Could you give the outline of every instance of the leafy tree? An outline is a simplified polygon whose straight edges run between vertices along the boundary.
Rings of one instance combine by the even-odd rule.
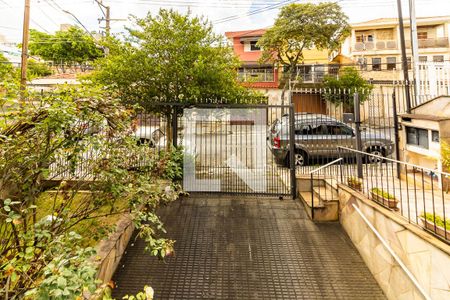
[[[362,103],[368,99],[374,86],[361,76],[356,68],[352,67],[344,67],[339,72],[339,77],[326,76],[323,83],[325,90],[324,96],[326,100],[339,105],[343,104],[345,112],[353,112],[354,102],[353,104],[353,93],[358,93],[360,102]]]
[[[303,54],[303,50],[315,48],[319,50],[327,49],[330,52],[338,49],[343,41],[350,33],[350,27],[348,23],[348,18],[337,3],[324,2],[317,4],[310,3],[292,4],[283,7],[280,12],[273,26],[267,30],[258,42],[258,45],[264,50],[260,62],[267,63],[272,63],[278,67],[283,67],[287,78],[283,89],[282,98],[284,98],[284,93],[288,86],[290,80],[296,79],[296,68],[298,64],[302,63],[304,59]]]
[[[30,37],[29,50],[31,55],[39,56],[43,59],[51,62],[62,67],[69,66],[76,63],[83,67],[84,64],[91,62],[103,55],[103,52],[91,35],[77,27],[73,26],[66,31],[58,31],[54,34],[49,34],[30,29]]]
[[[10,76],[14,69],[10,62],[8,60],[4,55],[0,53],[0,83],[2,82]]]
[[[106,86],[110,92],[122,99],[126,103],[139,104],[148,111],[162,112],[167,118],[167,129],[168,143],[171,143],[171,118],[181,113],[170,105],[155,107],[155,103],[167,102],[194,103],[202,101],[241,102],[260,101],[261,97],[240,85],[237,79],[237,70],[239,66],[239,62],[232,50],[225,42],[223,37],[215,34],[210,23],[201,18],[192,16],[188,13],[184,15],[172,10],[161,9],[156,17],[149,14],[144,18],[135,20],[137,29],[128,29],[129,37],[126,42],[115,40],[108,45],[111,54],[97,61],[97,70],[91,79],[92,81]]]
[[[108,232],[108,228],[100,225],[90,226],[92,220],[127,212],[131,214],[135,228],[147,243],[146,251],[161,258],[172,252],[173,241],[161,237],[165,230],[155,211],[160,204],[169,202],[177,195],[174,188],[170,193],[158,189],[157,178],[174,178],[180,174],[180,166],[173,164],[169,152],[160,160],[149,147],[139,146],[131,136],[133,111],[124,107],[115,99],[105,97],[100,91],[81,88],[66,88],[49,95],[29,94],[29,101],[1,116],[3,120],[0,124],[0,218],[0,298],[21,299],[25,294],[34,299],[75,299],[86,291],[94,292],[96,285],[96,270],[90,259],[94,253],[91,248],[84,248],[82,239],[77,233],[85,233],[87,225],[90,237],[101,231]],[[52,189],[52,195],[48,193],[48,182],[68,179]],[[90,189],[91,193],[78,193],[82,189]]]
[[[441,141],[441,153],[442,161],[445,166],[450,167],[450,146],[447,142],[443,141]]]
[[[171,102],[194,102],[201,99],[227,99],[223,101],[236,101],[251,96],[250,92],[239,84],[237,80],[237,70],[239,63],[232,50],[224,41],[223,37],[216,35],[208,22],[198,17],[193,17],[189,14],[183,15],[175,11],[162,9],[156,17],[149,14],[144,18],[135,20],[138,29],[129,29],[129,42],[122,43],[116,40],[117,45],[110,47],[110,55],[98,61],[98,70],[94,76],[95,80],[107,86],[128,103],[137,103],[144,107],[148,107],[154,102],[166,101]]]

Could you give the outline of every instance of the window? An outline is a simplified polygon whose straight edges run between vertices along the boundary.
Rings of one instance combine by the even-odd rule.
[[[367,35],[361,34],[360,35],[356,35],[356,42],[362,43],[367,42],[373,42],[374,40],[373,35],[371,34]]]
[[[253,51],[259,51],[262,49],[257,45],[257,41],[250,41],[250,50]]]
[[[353,135],[353,130],[350,128],[346,126],[340,125],[328,125],[328,133],[332,135]]]
[[[396,57],[387,57],[387,62],[386,60],[387,66],[387,70],[395,70],[396,68]]]
[[[360,67],[361,70],[367,70],[367,58],[366,58],[360,57],[362,58],[358,58],[358,63]]]
[[[444,56],[442,55],[435,55],[437,56],[433,56],[433,62],[444,62]]]
[[[439,131],[433,130],[432,133],[432,142],[440,143],[439,142],[440,140],[439,135]]]
[[[375,71],[381,71],[381,58],[372,58],[372,70]]]
[[[241,81],[248,82],[273,82],[274,80],[274,72],[273,67],[248,67],[244,68],[239,68],[238,73],[238,77]]]
[[[423,40],[428,38],[427,36],[427,32],[419,32],[417,33],[417,37],[419,40]]]
[[[419,56],[419,62],[427,62],[427,56]]]
[[[428,149],[429,148],[428,131],[429,130],[411,127],[406,127],[407,140],[407,144],[417,146]]]
[[[407,57],[407,69],[410,70],[412,69],[412,61],[411,57]]]

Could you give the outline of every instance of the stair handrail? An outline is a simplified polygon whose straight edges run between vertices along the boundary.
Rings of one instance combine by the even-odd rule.
[[[315,173],[319,171],[335,164],[343,160],[343,158],[341,157],[329,163],[315,169],[309,172],[310,176],[310,180],[311,196],[311,218],[313,222],[314,220],[314,185],[313,183],[314,179],[313,177]]]
[[[317,168],[309,172],[309,174],[313,174],[316,173],[316,172],[328,167],[338,162],[343,160],[343,158],[339,158],[327,164]]]
[[[445,176],[450,177],[450,173],[429,168],[422,166],[417,165],[403,161],[390,158],[361,151],[354,149],[341,146],[337,146],[338,149],[347,151],[361,154],[378,158],[385,161],[389,161],[394,163],[398,163],[418,169],[422,169],[431,172],[441,174]]]
[[[383,246],[393,258],[404,272],[411,281],[416,288],[420,293],[426,300],[433,300],[428,294],[425,289],[421,286],[417,279],[401,259],[395,252],[389,244],[383,237],[375,227],[362,212],[358,207],[358,206],[353,203],[352,206],[362,219],[369,228],[381,242]]]

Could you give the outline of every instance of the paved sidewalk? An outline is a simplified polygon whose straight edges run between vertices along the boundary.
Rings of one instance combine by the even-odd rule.
[[[346,234],[338,223],[326,224],[315,224],[309,220],[299,203],[295,201],[260,198],[226,197],[222,198],[213,196],[201,198],[184,198],[160,210],[168,232],[168,236],[176,240],[175,248],[176,255],[162,262],[144,252],[144,242],[140,240],[130,244],[114,278],[117,286],[112,295],[119,300],[123,295],[135,293],[146,285],[153,286],[156,299],[385,299],[384,295],[360,256]]]

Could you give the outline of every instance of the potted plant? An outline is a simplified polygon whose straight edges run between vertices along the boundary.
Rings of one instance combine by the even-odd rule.
[[[347,183],[349,187],[358,191],[362,191],[362,180],[356,177],[352,176],[351,176],[347,178]]]
[[[444,225],[444,221],[442,217],[438,215],[434,215],[431,213],[427,213],[425,214],[421,214],[420,218],[423,224],[426,229],[434,232],[445,239],[450,240],[450,220],[446,220]]]
[[[370,192],[372,200],[390,208],[393,209],[397,210],[397,205],[399,201],[395,198],[395,196],[390,194],[382,189],[375,187],[376,188],[372,188]]]

